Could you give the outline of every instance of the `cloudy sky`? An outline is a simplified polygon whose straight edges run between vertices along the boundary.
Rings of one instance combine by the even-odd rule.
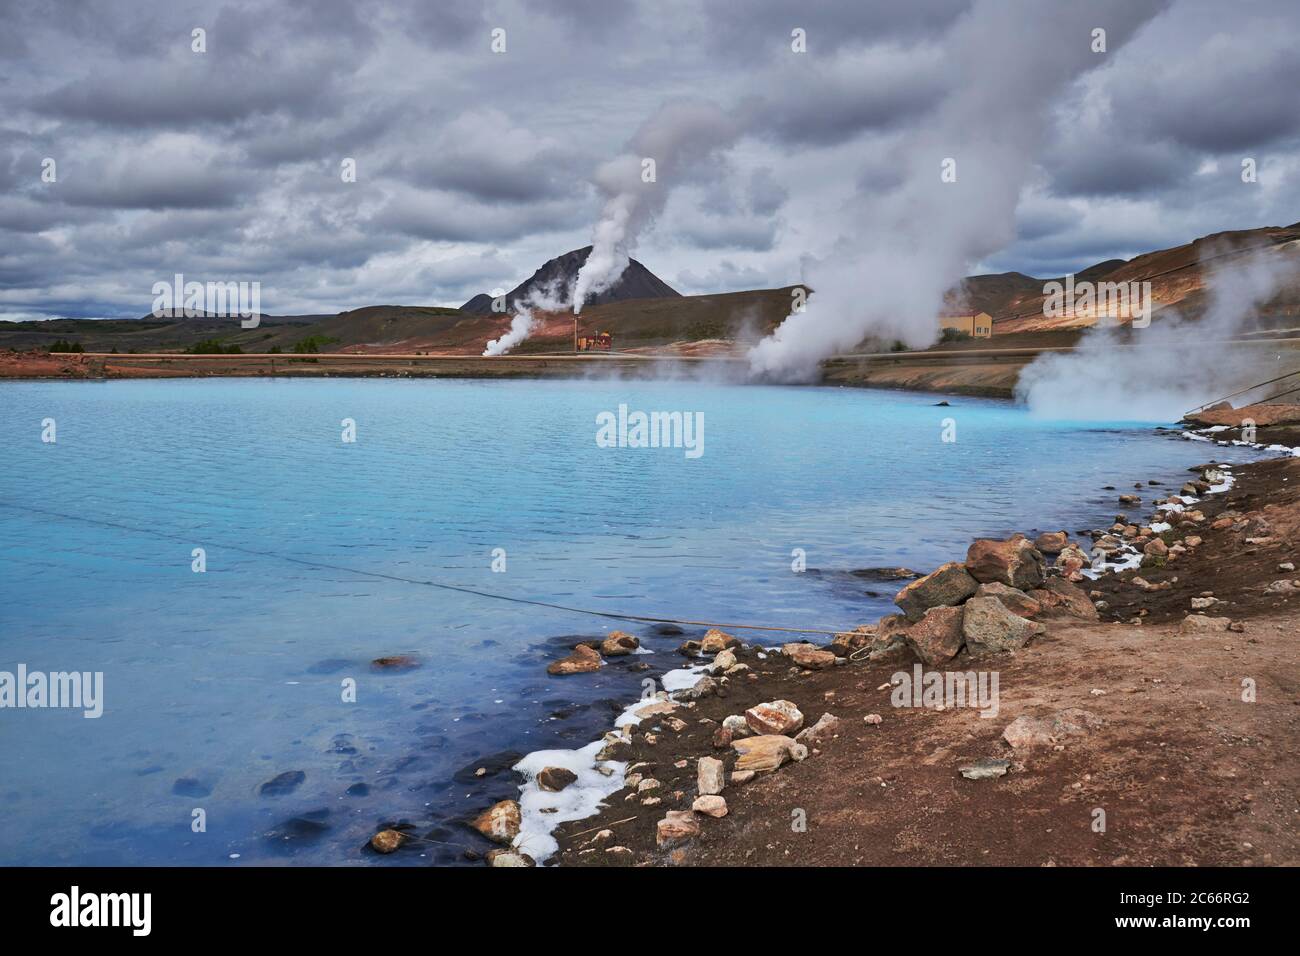
[[[479,291],[511,287],[554,255],[589,243],[602,200],[591,179],[597,167],[623,152],[644,122],[667,103],[706,99],[745,130],[729,148],[675,171],[666,206],[632,254],[684,294],[788,285],[863,229],[855,197],[890,187],[901,150],[983,62],[978,51],[953,49],[971,0],[862,0],[816,4],[783,0],[501,0],[300,0],[189,3],[182,0],[0,0],[0,318],[138,316],[150,310],[152,284],[180,272],[189,280],[261,281],[263,309],[276,314],[331,312],[377,303],[457,305]],[[1300,220],[1300,10],[1293,0],[1151,0],[1150,15],[1110,26],[1107,51],[1053,103],[1051,125],[1020,193],[1014,241],[969,270],[1055,275],[1227,230]],[[1246,156],[1256,161],[1259,182],[1243,184],[1240,165]],[[791,50],[795,28],[806,31],[806,53]],[[343,182],[344,160],[356,160],[356,182]],[[205,30],[206,52],[193,51],[195,28]],[[491,49],[496,29],[504,30],[505,53]],[[54,159],[55,182],[42,179],[46,159]]]

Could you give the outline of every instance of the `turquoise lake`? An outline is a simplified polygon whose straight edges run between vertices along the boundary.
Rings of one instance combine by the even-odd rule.
[[[850,628],[889,612],[896,584],[875,584],[849,571],[903,565],[924,571],[962,556],[971,537],[1095,527],[1113,519],[1116,495],[1149,478],[1180,485],[1189,466],[1211,459],[1246,460],[1257,453],[1188,442],[1139,422],[1091,424],[1037,420],[1009,402],[942,396],[836,388],[735,387],[681,381],[208,380],[2,383],[0,392],[0,670],[103,672],[104,712],[97,720],[70,709],[0,709],[0,864],[395,865],[457,862],[465,848],[488,848],[461,820],[515,791],[511,755],[592,741],[641,690],[640,661],[655,673],[681,664],[676,637],[639,625],[430,587],[430,581],[517,598],[622,614],[801,627]],[[598,414],[629,409],[703,413],[703,454],[689,458],[681,448],[602,448],[596,442]],[[653,654],[618,659],[591,676],[549,677],[544,668],[576,641],[617,627],[638,635]],[[408,821],[424,839],[419,849],[380,859],[363,848],[376,827]],[[371,660],[413,654],[421,666],[400,672],[373,669]],[[283,773],[303,775],[278,795],[259,788]],[[736,632],[746,639],[780,643],[789,636]],[[206,572],[192,571],[193,549],[206,550]],[[57,441],[42,442],[43,420],[54,419]],[[344,418],[355,421],[356,441],[342,441]],[[796,548],[806,555],[807,572],[792,571]],[[344,681],[355,682],[356,701],[343,701]],[[207,819],[204,833],[192,830],[195,809]],[[949,418],[957,441],[941,440]]]

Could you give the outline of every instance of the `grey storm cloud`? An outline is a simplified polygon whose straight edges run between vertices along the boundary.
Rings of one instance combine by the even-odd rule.
[[[958,63],[980,63],[981,51],[951,48],[974,7],[972,0],[889,0],[804,4],[778,0],[628,0],[487,0],[478,4],[415,0],[0,0],[0,315],[141,315],[152,283],[179,271],[221,279],[261,279],[267,308],[280,313],[335,311],[377,302],[455,305],[487,287],[515,285],[548,258],[589,243],[603,203],[595,171],[628,149],[636,131],[668,104],[705,96],[742,132],[695,167],[639,242],[636,258],[689,293],[783,286],[801,280],[800,263],[830,254],[860,228],[861,197],[892,191],[913,172],[898,158],[927,136],[960,85]],[[1020,204],[1013,238],[980,267],[1058,272],[1223,229],[1293,221],[1300,206],[1297,11],[1291,0],[1259,0],[1226,8],[1212,0],[1174,0],[1131,36],[1119,17],[1098,68],[1060,93]],[[1242,185],[1238,163],[1249,154],[1260,164],[1258,188]],[[1067,25],[1076,4],[1043,0]],[[491,30],[507,31],[508,52],[492,53]],[[207,53],[190,49],[195,28],[206,30]],[[795,28],[807,36],[807,53],[790,49]],[[47,158],[58,164],[55,183],[40,178]],[[344,160],[355,161],[356,182],[340,177]],[[1051,42],[1088,42],[1069,33]]]

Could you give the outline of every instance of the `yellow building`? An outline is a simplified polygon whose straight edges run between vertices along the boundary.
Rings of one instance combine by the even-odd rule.
[[[992,334],[992,318],[987,312],[942,312],[939,316],[941,330],[952,329],[974,337],[985,338],[990,338]]]

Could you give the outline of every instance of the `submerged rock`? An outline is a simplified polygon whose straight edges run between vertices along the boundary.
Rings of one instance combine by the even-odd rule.
[[[393,671],[405,671],[420,667],[420,660],[412,655],[393,655],[377,658],[371,661],[372,668],[376,670]]]
[[[388,854],[395,851],[407,842],[408,838],[405,833],[392,829],[384,829],[375,834],[369,842],[370,848],[382,854]]]
[[[265,797],[274,797],[283,796],[293,792],[305,779],[305,772],[296,770],[284,772],[259,786],[259,794]]]
[[[187,777],[177,778],[173,785],[172,794],[196,798],[208,797],[212,791],[210,786],[195,778]]]

